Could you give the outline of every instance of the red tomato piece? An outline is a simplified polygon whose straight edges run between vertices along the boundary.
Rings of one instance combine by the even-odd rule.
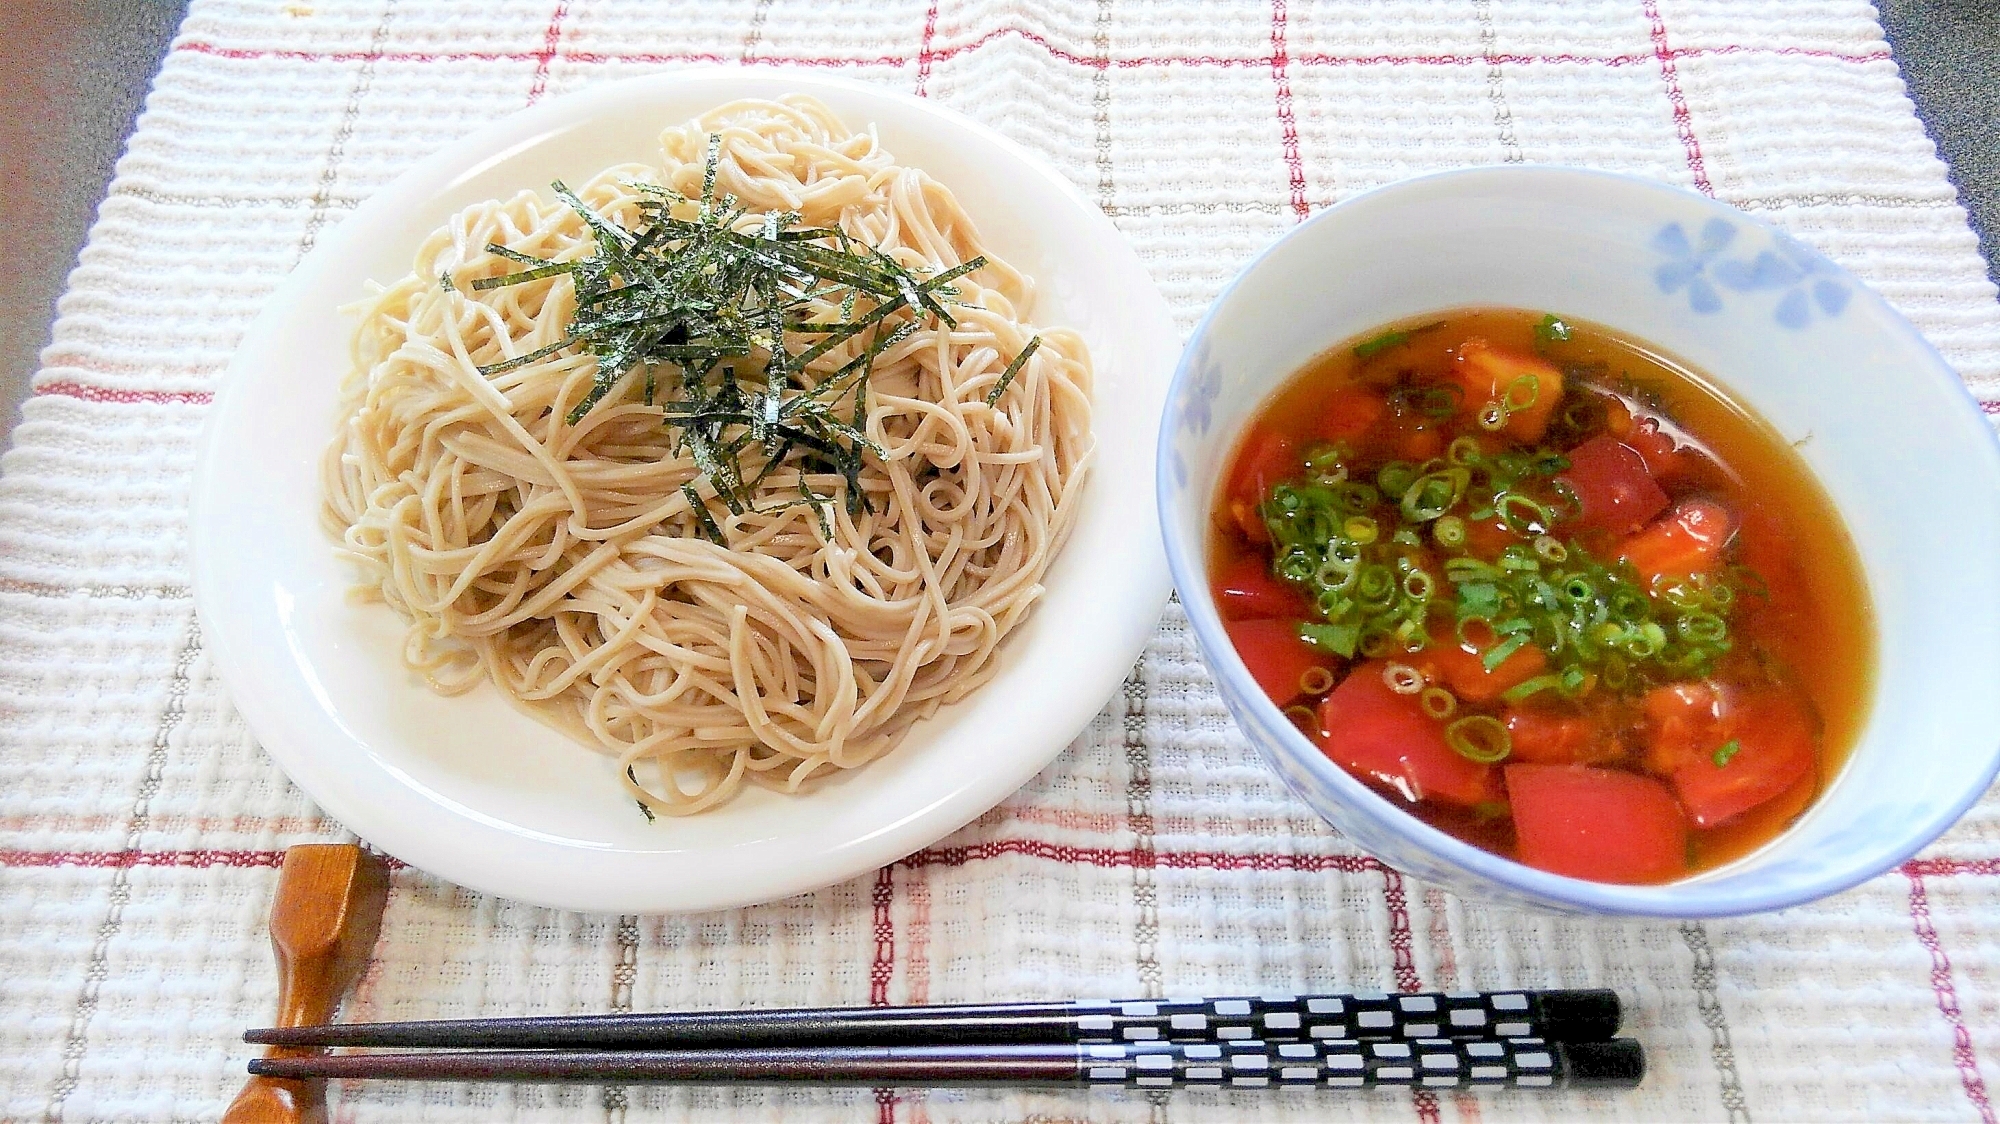
[[[1237,620],[1267,618],[1302,619],[1306,614],[1307,604],[1303,594],[1296,587],[1272,574],[1262,558],[1252,556],[1239,556],[1218,568],[1213,586],[1221,613],[1225,619]]]
[[[1250,436],[1239,453],[1230,479],[1229,496],[1234,501],[1246,502],[1252,510],[1266,498],[1272,486],[1297,476],[1303,467],[1302,457],[1291,437],[1271,430],[1259,430]]]
[[[1258,504],[1241,498],[1228,501],[1229,518],[1248,542],[1261,545],[1268,544],[1272,541],[1268,528],[1258,510]]]
[[[1725,703],[1724,693],[1712,683],[1704,681],[1667,684],[1649,691],[1642,704],[1647,720],[1646,767],[1657,775],[1668,776],[1675,772],[1683,760],[1706,749],[1711,753],[1726,740],[1721,734]]]
[[[1737,543],[1737,560],[1755,572],[1764,585],[1764,596],[1753,596],[1748,606],[1754,611],[1771,605],[1807,605],[1809,594],[1794,549],[1794,538],[1786,524],[1776,513],[1758,506],[1751,506],[1743,515]]]
[[[1563,376],[1553,364],[1531,355],[1495,348],[1482,338],[1472,338],[1460,346],[1450,375],[1464,390],[1464,409],[1475,411],[1488,401],[1504,401],[1516,382],[1525,376],[1533,381],[1534,391],[1532,403],[1511,409],[1502,432],[1513,439],[1530,442],[1540,440],[1563,394]]]
[[[1619,883],[1651,883],[1669,880],[1687,870],[1687,825],[1678,804],[1666,786],[1651,778],[1619,770],[1557,765],[1519,764],[1504,768],[1519,861],[1541,870],[1588,880]]]
[[[1387,411],[1387,402],[1382,396],[1359,386],[1349,386],[1337,392],[1327,401],[1320,418],[1317,432],[1324,440],[1353,444],[1375,427]]]
[[[1510,761],[1540,764],[1573,764],[1587,761],[1597,747],[1602,734],[1594,722],[1580,715],[1554,713],[1534,707],[1512,706],[1503,711],[1502,721],[1509,733],[1511,746]]]
[[[1391,789],[1408,801],[1434,800],[1466,807],[1498,798],[1497,777],[1491,766],[1474,763],[1450,749],[1444,738],[1443,725],[1423,712],[1415,695],[1399,695],[1388,686],[1382,673],[1386,662],[1374,660],[1359,663],[1319,706],[1320,745],[1329,758],[1363,779]]]
[[[1643,417],[1621,441],[1641,456],[1649,474],[1657,481],[1672,481],[1687,470],[1689,459],[1697,454],[1681,450],[1670,436],[1662,432],[1657,419]]]
[[[1668,513],[1626,541],[1619,553],[1620,559],[1631,564],[1643,581],[1650,582],[1712,570],[1720,561],[1722,553],[1733,533],[1735,521],[1729,510],[1711,499],[1688,499],[1676,504]]]
[[[1555,478],[1569,487],[1582,507],[1575,523],[1579,526],[1602,529],[1622,536],[1638,530],[1667,506],[1669,499],[1648,471],[1647,462],[1638,451],[1608,435],[1599,435],[1578,445],[1567,454],[1571,467]]]
[[[1614,397],[1606,399],[1606,426],[1608,433],[1640,455],[1649,474],[1658,482],[1670,482],[1685,471],[1687,458],[1669,435],[1662,431],[1658,418],[1647,415],[1634,415],[1624,401]]]
[[[1237,653],[1258,684],[1276,704],[1283,706],[1302,694],[1301,678],[1312,668],[1325,668],[1320,652],[1299,637],[1294,622],[1269,619],[1225,621],[1225,628]]]
[[[1486,669],[1479,649],[1457,643],[1455,639],[1444,639],[1425,651],[1421,659],[1460,699],[1471,702],[1486,702],[1496,699],[1505,691],[1547,670],[1547,661],[1543,652],[1532,645],[1525,646],[1511,654],[1491,671]]]
[[[1400,432],[1389,444],[1388,450],[1395,458],[1419,463],[1441,455],[1446,447],[1444,436],[1439,430],[1427,428],[1412,428]]]
[[[1500,516],[1496,515],[1490,519],[1482,521],[1467,519],[1465,523],[1467,535],[1466,541],[1467,553],[1476,558],[1490,560],[1498,557],[1507,546],[1528,541],[1526,537],[1513,530]]]
[[[1670,777],[1689,819],[1699,828],[1715,827],[1785,793],[1815,770],[1814,732],[1811,715],[1797,699],[1774,691],[1747,695],[1731,706],[1720,724],[1723,737],[1702,749],[1683,753]]]

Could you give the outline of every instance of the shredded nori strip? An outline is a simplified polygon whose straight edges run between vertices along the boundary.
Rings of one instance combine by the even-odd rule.
[[[629,372],[643,371],[645,401],[660,403],[676,440],[733,515],[752,510],[755,486],[795,453],[800,497],[762,511],[803,503],[812,506],[823,531],[828,529],[823,506],[832,499],[807,484],[809,472],[841,476],[851,516],[869,507],[859,479],[865,453],[883,454],[865,433],[870,374],[878,356],[932,321],[957,326],[947,307],[957,299],[951,283],[987,264],[978,257],[926,278],[839,230],[803,226],[797,212],[767,213],[753,229],[735,198],[715,195],[721,137],[710,135],[699,199],[648,183],[628,185],[640,194],[641,225],[630,231],[598,214],[559,181],[552,185],[557,198],[579,214],[592,235],[593,253],[567,261],[545,260],[495,244],[486,249],[528,269],[472,282],[481,291],[568,275],[574,283],[576,310],[566,338],[523,355],[480,368],[482,375],[497,375],[573,347],[597,357],[597,369],[588,392],[566,411],[569,424],[579,423]],[[854,339],[861,353],[830,374],[808,373],[808,366]],[[690,485],[685,491],[703,536],[723,545],[721,531]],[[755,445],[765,453],[763,469],[747,480],[741,456]],[[1030,342],[996,386],[991,403],[1040,342]],[[812,320],[812,307],[838,303],[840,320]],[[695,218],[675,217],[673,207],[695,203]]]
[[[656,815],[645,800],[634,800],[649,824],[656,821]],[[628,765],[626,772],[627,776],[635,786],[639,784],[633,767]]]
[[[1006,368],[989,393],[985,401],[988,406],[994,406],[999,402],[1008,386],[1041,344],[1041,337],[1035,335],[1023,348]]]

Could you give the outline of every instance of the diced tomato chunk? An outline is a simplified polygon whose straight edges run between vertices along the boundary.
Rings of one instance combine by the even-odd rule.
[[[1247,502],[1252,509],[1266,498],[1272,486],[1297,476],[1303,468],[1302,456],[1291,437],[1271,430],[1259,430],[1250,436],[1238,456],[1227,495],[1233,500]]]
[[[1752,596],[1748,606],[1753,612],[1772,605],[1792,606],[1809,604],[1809,595],[1791,534],[1785,522],[1774,512],[1759,506],[1751,506],[1743,515],[1738,544],[1739,554],[1737,560],[1754,571],[1762,587],[1761,592]]]
[[[1725,707],[1724,692],[1710,681],[1671,683],[1648,691],[1642,705],[1646,720],[1646,768],[1661,776],[1672,775],[1685,758],[1706,748],[1711,752],[1725,740],[1720,734]]]
[[[1575,524],[1623,535],[1638,530],[1667,506],[1669,498],[1652,477],[1640,452],[1608,435],[1599,435],[1578,445],[1567,454],[1571,467],[1555,478],[1568,486],[1582,507]]]
[[[1322,412],[1317,430],[1319,436],[1328,441],[1354,443],[1364,436],[1382,419],[1387,409],[1387,400],[1379,394],[1360,386],[1349,386],[1337,392],[1329,398]]]
[[[1672,781],[1689,819],[1699,828],[1715,827],[1789,791],[1815,771],[1815,723],[1803,699],[1781,689],[1736,690],[1710,682],[1673,684],[1653,689],[1645,700],[1648,769]]]
[[[1304,596],[1296,587],[1274,575],[1262,559],[1255,556],[1238,556],[1218,568],[1213,586],[1221,613],[1227,619],[1282,618],[1296,620],[1305,616],[1308,607]]]
[[[1383,675],[1385,661],[1373,660],[1359,663],[1319,706],[1320,744],[1328,757],[1357,776],[1393,790],[1411,802],[1429,799],[1466,807],[1498,798],[1497,774],[1491,766],[1474,763],[1448,748],[1441,723],[1423,712],[1415,695],[1398,694],[1389,687]]]
[[[1688,499],[1676,504],[1668,513],[1626,541],[1619,553],[1620,559],[1632,565],[1642,579],[1650,583],[1665,578],[1675,578],[1712,570],[1720,563],[1722,554],[1734,531],[1734,519],[1729,510],[1711,499]]]
[[[1233,499],[1228,502],[1230,520],[1248,542],[1264,546],[1272,541],[1268,528],[1259,512],[1259,504],[1243,499]]]
[[[1511,752],[1510,761],[1544,764],[1568,764],[1584,762],[1591,758],[1601,739],[1601,732],[1596,723],[1581,715],[1556,713],[1534,706],[1512,706],[1505,710],[1502,720],[1510,736]]]
[[[1563,377],[1558,367],[1536,356],[1495,348],[1483,338],[1473,338],[1460,345],[1451,375],[1464,391],[1464,408],[1475,411],[1488,401],[1505,401],[1519,379],[1530,378],[1535,389],[1532,395],[1515,394],[1517,405],[1524,396],[1533,398],[1529,403],[1511,408],[1503,433],[1518,440],[1532,442],[1541,438],[1563,395]]]
[[[1276,704],[1283,706],[1303,693],[1301,678],[1313,668],[1324,668],[1325,662],[1320,653],[1298,636],[1295,624],[1290,621],[1267,619],[1225,621],[1225,628],[1237,653],[1258,684]]]
[[[1384,426],[1376,431],[1368,443],[1370,450],[1393,460],[1413,460],[1419,462],[1444,454],[1444,434],[1419,422]]]
[[[1669,880],[1687,870],[1687,826],[1679,805],[1664,784],[1647,777],[1619,770],[1560,765],[1516,764],[1503,769],[1515,829],[1517,856],[1525,865],[1572,877],[1615,883],[1651,883]]]
[[[1649,474],[1657,481],[1672,481],[1684,473],[1695,454],[1691,451],[1681,450],[1670,436],[1662,432],[1656,419],[1646,418],[1640,420],[1622,441],[1642,458]]]
[[[1465,519],[1467,552],[1472,556],[1481,559],[1494,559],[1508,546],[1527,541],[1525,537],[1508,526],[1502,517],[1496,515],[1486,520]]]
[[[1607,432],[1639,455],[1645,463],[1646,469],[1656,482],[1671,482],[1685,472],[1692,453],[1679,448],[1671,436],[1663,432],[1658,419],[1648,415],[1634,415],[1622,400],[1611,398],[1607,400],[1606,423]]]
[[[1457,643],[1455,638],[1445,638],[1426,650],[1419,661],[1429,668],[1462,700],[1473,702],[1491,701],[1507,690],[1547,670],[1545,653],[1532,645],[1523,646],[1503,660],[1491,671],[1485,667],[1480,649]]]
[[[1814,734],[1811,716],[1795,698],[1776,692],[1759,692],[1743,697],[1726,713],[1719,732],[1725,736],[1706,751],[1684,754],[1670,777],[1689,819],[1699,828],[1718,826],[1786,792],[1815,770]]]

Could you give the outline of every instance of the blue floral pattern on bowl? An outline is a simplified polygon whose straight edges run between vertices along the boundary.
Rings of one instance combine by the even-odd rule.
[[[1188,381],[1184,399],[1178,412],[1170,454],[1176,485],[1184,489],[1190,477],[1184,446],[1192,445],[1207,434],[1214,421],[1213,409],[1221,388],[1222,371],[1209,340],[1203,337],[1187,361]]]
[[[1713,271],[1723,284],[1737,291],[1748,292],[1777,290],[1783,293],[1773,313],[1779,325],[1795,330],[1806,327],[1814,317],[1814,307],[1828,319],[1839,315],[1851,297],[1848,287],[1836,278],[1834,267],[1826,259],[1788,236],[1775,236],[1772,249],[1763,251],[1750,261],[1723,261]]]
[[[1710,218],[1692,238],[1680,222],[1670,222],[1659,228],[1650,243],[1653,250],[1667,259],[1654,268],[1654,282],[1662,293],[1672,295],[1685,289],[1691,310],[1704,315],[1719,312],[1725,304],[1719,286],[1741,293],[1777,291],[1782,294],[1772,313],[1777,324],[1795,331],[1810,325],[1816,314],[1825,318],[1837,317],[1846,307],[1852,294],[1831,262],[1789,236],[1774,233],[1772,247],[1745,259],[1723,257],[1736,240],[1736,226],[1721,218]]]
[[[1702,228],[1698,240],[1690,238],[1680,222],[1671,222],[1660,228],[1650,243],[1653,249],[1668,259],[1654,269],[1654,281],[1662,293],[1672,294],[1686,288],[1690,306],[1696,313],[1711,314],[1723,308],[1722,298],[1707,276],[1710,265],[1734,240],[1736,233],[1733,225],[1719,218],[1711,218]]]

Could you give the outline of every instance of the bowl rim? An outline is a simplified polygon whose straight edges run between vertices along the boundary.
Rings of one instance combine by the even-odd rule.
[[[1159,434],[1160,456],[1155,467],[1155,495],[1165,552],[1179,597],[1202,652],[1227,653],[1222,660],[1209,660],[1210,671],[1228,680],[1251,708],[1270,743],[1251,739],[1260,754],[1284,753],[1329,788],[1341,805],[1358,805],[1389,832],[1441,861],[1545,907],[1553,902],[1599,914],[1670,918],[1720,917],[1782,909],[1842,892],[1902,865],[1956,823],[1984,794],[2000,773],[2000,738],[1988,750],[1978,783],[1934,814],[1880,837],[1893,841],[1861,852],[1816,877],[1770,889],[1699,894],[1699,877],[1661,884],[1602,883],[1542,871],[1460,840],[1410,814],[1332,762],[1287,721],[1257,687],[1223,631],[1221,619],[1208,590],[1201,545],[1182,542],[1172,515],[1173,471],[1170,456],[1179,409],[1203,341],[1240,287],[1285,245],[1310,228],[1345,218],[1345,213],[1386,196],[1455,181],[1554,179],[1594,180],[1616,188],[1669,195],[1680,202],[1697,201],[1711,213],[1796,242],[1796,238],[1773,223],[1709,196],[1647,177],[1599,169],[1557,164],[1481,165],[1427,173],[1384,184],[1340,201],[1290,228],[1257,253],[1220,289],[1189,336],[1169,386]],[[1955,391],[1996,461],[2000,463],[2000,436],[1985,420],[1978,400],[1936,348],[1882,296],[1840,264],[1805,247],[1887,316],[1890,329],[1932,361],[1925,377],[1939,378]]]

